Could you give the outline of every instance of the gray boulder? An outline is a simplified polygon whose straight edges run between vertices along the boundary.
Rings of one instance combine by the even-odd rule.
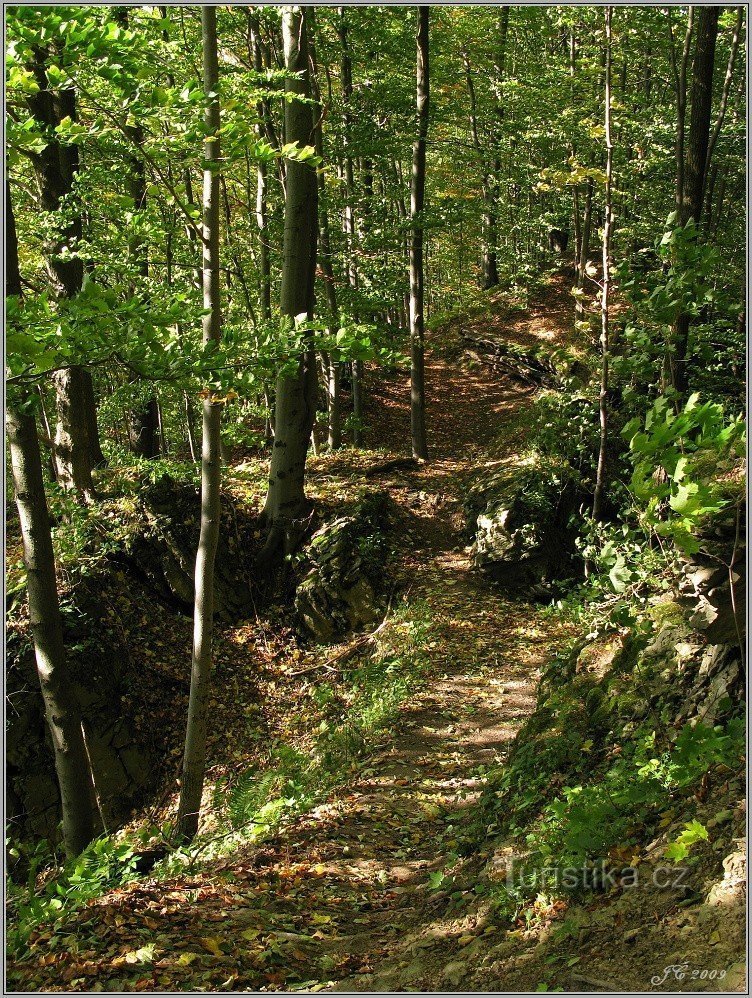
[[[374,624],[383,612],[384,567],[387,554],[384,532],[387,525],[389,498],[384,494],[378,493],[367,498],[350,514],[325,524],[313,535],[305,552],[306,573],[296,592],[295,606],[301,629],[318,642],[332,641],[349,632],[363,630]]]
[[[483,474],[470,493],[465,505],[468,529],[472,539],[471,558],[473,566],[512,592],[526,597],[547,595],[549,582],[573,575],[577,567],[575,540],[577,532],[577,511],[584,498],[572,470],[568,465],[538,458],[535,462],[512,468]]]

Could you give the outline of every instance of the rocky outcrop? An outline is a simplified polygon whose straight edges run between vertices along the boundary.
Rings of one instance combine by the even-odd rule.
[[[94,775],[98,803],[104,828],[112,829],[127,818],[134,803],[149,783],[155,760],[150,746],[134,732],[132,719],[123,713],[121,705],[133,668],[127,648],[123,645],[105,647],[94,644],[88,631],[94,610],[92,593],[79,592],[77,615],[67,615],[65,631],[69,668],[82,714],[87,748]],[[6,752],[6,803],[10,834],[29,833],[54,841],[58,838],[59,794],[48,727],[46,723],[32,648],[23,632],[11,632],[8,645]]]
[[[582,500],[575,476],[569,465],[538,459],[534,462],[484,473],[471,490],[465,505],[467,528],[472,539],[471,558],[473,566],[513,593],[526,598],[549,595],[549,582],[572,575],[577,565],[575,542],[577,531],[577,510]]]
[[[187,613],[193,612],[195,560],[200,528],[200,496],[194,485],[179,483],[166,475],[138,494],[138,519],[144,525],[115,556],[131,571],[148,581],[160,600]],[[254,608],[251,587],[253,552],[258,546],[255,520],[247,515],[241,518],[235,504],[225,496],[222,505],[220,535],[215,564],[215,584],[214,597],[215,613],[224,619],[238,620]]]
[[[710,727],[735,711],[744,698],[744,676],[739,648],[730,643],[710,643],[706,634],[695,628],[685,608],[676,602],[667,600],[655,604],[650,611],[650,625],[645,624],[640,632],[625,630],[589,640],[578,645],[563,666],[563,674],[587,679],[601,686],[604,699],[613,698],[618,692],[631,716],[630,725],[639,719],[662,713],[675,719],[677,724],[699,721]],[[640,681],[626,696],[622,684],[625,675],[639,675]],[[561,682],[562,663],[541,684]]]
[[[136,685],[157,704],[187,692],[193,588],[194,559],[199,530],[200,503],[197,488],[166,476],[140,490],[127,517],[122,514],[116,534],[107,536],[103,553],[99,534],[92,538],[88,549],[96,568],[76,579],[75,589],[63,592],[63,624],[68,663],[82,713],[87,744],[104,825],[111,830],[128,818],[132,808],[151,786],[164,759],[166,737],[161,725],[135,718],[132,691]],[[9,617],[6,678],[7,806],[10,836],[33,834],[54,841],[58,838],[59,798],[52,751],[24,608],[20,607]],[[256,521],[227,495],[223,496],[221,534],[216,563],[216,604],[219,617],[242,619],[253,607],[250,583],[253,557],[260,544]],[[159,663],[145,656],[155,654],[142,640],[152,626],[169,631],[169,639],[157,641]],[[174,675],[166,645],[180,645],[178,660],[185,663],[184,675]]]
[[[295,605],[301,629],[316,641],[323,642],[331,641],[349,632],[362,630],[373,624],[383,612],[384,572],[387,548],[383,535],[388,521],[389,497],[377,492],[365,500],[350,514],[325,524],[314,533],[304,552],[305,575],[296,592]]]
[[[746,585],[745,556],[746,547],[743,539],[735,545],[731,537],[724,540],[704,541],[702,550],[687,560],[684,566],[683,602],[692,609],[691,623],[712,642],[738,644],[743,641],[745,629]]]

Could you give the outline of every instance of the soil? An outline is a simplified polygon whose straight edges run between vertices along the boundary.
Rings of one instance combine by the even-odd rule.
[[[496,841],[465,860],[455,856],[456,837],[483,788],[486,768],[502,761],[522,721],[534,709],[539,669],[573,634],[573,628],[537,606],[503,598],[470,569],[462,531],[462,501],[469,473],[482,462],[510,460],[520,446],[532,397],[481,368],[469,369],[434,341],[427,357],[429,462],[415,469],[396,467],[375,475],[375,487],[388,489],[410,527],[400,546],[398,590],[403,601],[424,603],[439,633],[428,682],[401,708],[397,723],[359,764],[353,780],[259,846],[249,846],[200,872],[159,881],[143,879],[97,899],[58,930],[54,956],[42,935],[29,958],[11,968],[11,981],[27,990],[137,990],[536,991],[743,989],[744,890],[732,876],[714,904],[679,905],[680,898],[641,879],[639,888],[592,899],[582,908],[543,907],[529,928],[503,924],[476,885],[492,883]],[[527,318],[498,311],[473,323],[529,347],[531,341],[571,342],[571,305],[565,279],[558,277],[544,292]],[[403,453],[409,436],[407,374],[368,379],[369,428],[390,453]],[[312,460],[311,483],[354,473],[350,453]],[[725,971],[722,983],[691,976],[702,971]],[[384,461],[383,453],[361,461],[359,475]],[[683,981],[663,968],[686,964]],[[707,874],[720,881],[720,856]]]

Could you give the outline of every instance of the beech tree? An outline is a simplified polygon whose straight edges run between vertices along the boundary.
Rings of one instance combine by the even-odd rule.
[[[340,316],[332,258],[326,177],[324,170],[320,170],[318,174],[319,196],[319,228],[318,239],[320,264],[329,313],[329,335],[335,337],[339,329]],[[322,364],[327,401],[328,427],[328,442],[330,449],[337,450],[342,444],[340,397],[340,362],[336,348],[322,352]],[[311,34],[309,46],[312,92],[317,106],[317,118],[314,128],[315,148],[318,157],[323,161],[324,155],[323,130],[322,126],[323,108],[321,97],[315,46],[315,25],[312,8],[308,14],[311,24]]]
[[[48,87],[47,68],[51,55],[49,47],[37,47],[31,69],[38,88],[27,96],[27,104],[33,119],[45,136],[45,145],[38,151],[26,151],[33,165],[39,191],[41,207],[55,219],[55,231],[46,246],[46,266],[51,285],[58,298],[73,298],[80,292],[83,281],[83,264],[78,253],[82,232],[80,208],[76,204],[74,187],[79,165],[78,148],[60,140],[58,132],[63,121],[76,122],[76,98],[74,89],[70,87],[52,90]],[[57,407],[57,423],[54,446],[57,480],[63,487],[76,489],[85,499],[93,493],[92,468],[104,462],[99,441],[94,396],[90,372],[81,366],[72,366],[54,376]]]
[[[304,471],[316,406],[317,375],[315,350],[305,338],[298,355],[279,376],[276,387],[274,438],[264,516],[269,532],[263,559],[273,558],[281,547],[290,550],[297,540],[301,518],[305,511]],[[311,319],[313,312],[318,220],[318,184],[315,170],[309,161],[290,159],[286,167],[284,236],[280,312],[290,331]],[[304,147],[311,146],[315,140],[312,108],[307,28],[308,15],[305,9],[284,8],[282,19],[285,66],[288,73],[284,88],[290,98],[285,103],[285,141]]]
[[[720,7],[700,7],[697,11],[697,20],[694,57],[692,65],[691,108],[688,140],[684,143],[684,105],[681,105],[678,131],[681,136],[677,177],[678,225],[685,230],[692,219],[695,240],[699,236],[709,162],[710,130],[716,43]],[[672,351],[670,355],[671,383],[680,397],[686,394],[688,382],[686,366],[691,315],[682,309],[674,321]],[[689,36],[692,28],[690,21],[687,31]]]
[[[424,344],[424,273],[423,240],[426,172],[426,145],[429,116],[429,6],[419,6],[417,14],[417,51],[416,70],[417,92],[417,135],[414,143],[411,190],[412,239],[410,249],[410,345],[411,367],[411,431],[413,456],[422,459],[428,458],[426,433]]]
[[[205,769],[214,607],[214,566],[219,534],[221,467],[221,422],[222,402],[206,389],[203,404],[203,429],[201,459],[201,509],[200,532],[195,569],[194,631],[191,665],[191,680],[182,773],[181,791],[176,830],[179,838],[193,839],[198,828]],[[204,308],[203,344],[220,343],[221,323],[219,237],[220,213],[220,107],[216,8],[205,5],[201,7],[204,94],[206,102],[205,119],[206,138],[204,145],[205,165],[203,195],[203,260],[202,271]]]
[[[7,394],[6,427],[10,453],[14,493],[22,534],[30,624],[40,686],[51,736],[61,804],[63,840],[67,856],[74,856],[81,852],[94,836],[94,790],[79,708],[68,673],[57,590],[56,572],[33,399],[29,393],[15,388]],[[15,224],[9,186],[6,180],[6,295],[20,302],[22,293]]]

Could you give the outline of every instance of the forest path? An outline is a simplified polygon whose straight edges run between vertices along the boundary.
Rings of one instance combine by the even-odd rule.
[[[390,491],[409,527],[398,541],[398,594],[431,629],[431,670],[348,782],[331,792],[319,806],[282,826],[273,838],[169,879],[141,880],[105,895],[72,919],[59,938],[67,936],[66,952],[39,961],[32,972],[36,986],[51,990],[100,990],[423,990],[423,984],[435,986],[458,950],[483,929],[468,907],[475,897],[471,882],[445,890],[440,875],[455,862],[454,850],[469,807],[483,790],[485,769],[503,758],[520,724],[533,710],[539,670],[567,637],[568,628],[535,605],[505,600],[471,569],[461,530],[468,476],[484,463],[508,460],[520,450],[533,397],[481,368],[469,369],[456,355],[449,357],[436,340],[427,352],[429,462],[417,468],[373,474],[374,486]],[[566,338],[571,322],[564,280],[558,277],[526,315],[488,314],[462,326],[509,335],[528,346],[532,340]],[[374,437],[403,452],[409,433],[409,379],[403,374],[371,381],[369,421]],[[450,991],[463,983],[451,978]]]
[[[479,928],[465,909],[474,896],[470,885],[455,894],[434,886],[453,861],[457,835],[484,786],[484,770],[502,760],[518,728],[534,707],[539,670],[568,636],[568,628],[534,605],[505,600],[471,569],[463,535],[463,504],[469,479],[482,464],[513,459],[523,446],[534,396],[483,368],[469,367],[457,354],[457,333],[452,334],[454,350],[447,355],[441,342],[429,340],[426,361],[429,462],[416,469],[396,470],[373,476],[374,486],[388,490],[404,515],[410,531],[399,543],[399,592],[432,623],[431,678],[401,708],[396,722],[350,783],[255,853],[247,867],[230,860],[229,870],[254,892],[263,884],[290,885],[286,898],[276,897],[271,911],[254,912],[255,892],[247,910],[236,902],[214,935],[238,933],[263,953],[278,948],[264,972],[268,987],[357,991],[420,990],[441,978],[442,968]],[[490,312],[459,326],[510,339],[527,348],[541,342],[562,343],[571,335],[571,302],[566,279],[557,274],[526,313]],[[405,373],[391,377],[375,376],[367,388],[369,426],[374,439],[398,452],[409,438],[409,379]],[[229,988],[252,987],[247,963]]]

